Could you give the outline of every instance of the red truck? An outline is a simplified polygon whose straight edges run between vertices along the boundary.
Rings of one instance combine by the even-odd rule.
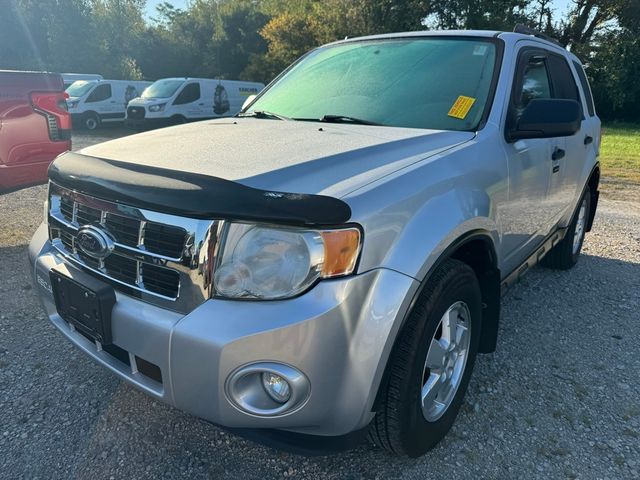
[[[7,71],[0,69],[0,192],[11,191],[25,186],[46,182],[48,166],[55,157],[71,148],[71,118],[67,110],[65,96],[63,78],[58,74],[39,72]]]

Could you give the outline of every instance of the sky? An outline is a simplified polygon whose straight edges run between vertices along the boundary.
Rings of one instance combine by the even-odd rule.
[[[556,9],[556,13],[563,13],[567,11],[568,7],[572,0],[553,0],[554,8]],[[165,0],[147,0],[147,5],[146,14],[148,18],[153,17],[156,11],[156,6]],[[177,8],[185,8],[189,2],[189,0],[166,0]]]

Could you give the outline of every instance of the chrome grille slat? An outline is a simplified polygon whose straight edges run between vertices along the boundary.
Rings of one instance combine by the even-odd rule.
[[[186,313],[207,299],[210,294],[217,237],[223,221],[215,220],[200,220],[164,214],[106,201],[68,190],[51,183],[49,187],[49,233],[53,246],[68,260],[109,281],[118,288],[123,285],[125,293],[134,293],[145,301]],[[85,254],[75,246],[75,236],[81,227],[92,224],[106,231],[115,239],[113,252],[103,260],[97,260]]]

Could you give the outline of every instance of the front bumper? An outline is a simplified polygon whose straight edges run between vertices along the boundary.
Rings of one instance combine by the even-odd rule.
[[[162,383],[155,382],[104,351],[98,351],[95,345],[73,329],[57,314],[48,282],[50,269],[63,261],[47,240],[47,231],[44,225],[37,230],[28,253],[33,264],[36,287],[50,321],[72,342],[90,356],[128,382],[152,396],[197,416],[227,427],[281,429],[307,434],[337,436],[363,428],[371,421],[373,402],[398,328],[418,285],[414,279],[394,271],[379,269],[344,279],[322,282],[306,294],[286,301],[256,302],[209,300],[187,315],[165,310],[117,292],[112,317],[113,342],[132,358],[139,357],[158,366],[162,375]],[[238,367],[259,361],[286,363],[302,371],[310,381],[311,394],[304,406],[292,412],[273,417],[262,417],[243,412],[234,406],[226,396],[224,382]]]

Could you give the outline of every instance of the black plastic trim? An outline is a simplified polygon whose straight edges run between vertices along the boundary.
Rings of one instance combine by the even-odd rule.
[[[298,455],[311,456],[319,456],[338,453],[355,448],[365,442],[369,426],[340,436],[326,436],[307,434],[271,429],[224,428],[230,432],[244,438],[266,446]]]
[[[319,195],[265,191],[216,177],[94,157],[69,152],[58,157],[49,167],[49,178],[60,186],[99,198],[140,208],[198,219],[225,219],[288,224],[303,226],[307,225],[320,226],[345,224],[351,217],[351,209],[344,201],[332,197]]]
[[[589,216],[585,230],[586,232],[590,232],[593,226],[594,221],[598,204],[600,193],[598,189],[599,185],[600,175],[600,168],[598,161],[593,168],[590,174],[586,184],[583,188],[583,195],[587,185],[590,187],[591,202]],[[591,185],[593,179],[595,185]]]
[[[562,241],[567,231],[567,227],[558,227],[541,243],[527,259],[502,279],[501,286],[501,296],[504,296],[509,289],[517,283],[520,279],[546,256],[556,245]]]

